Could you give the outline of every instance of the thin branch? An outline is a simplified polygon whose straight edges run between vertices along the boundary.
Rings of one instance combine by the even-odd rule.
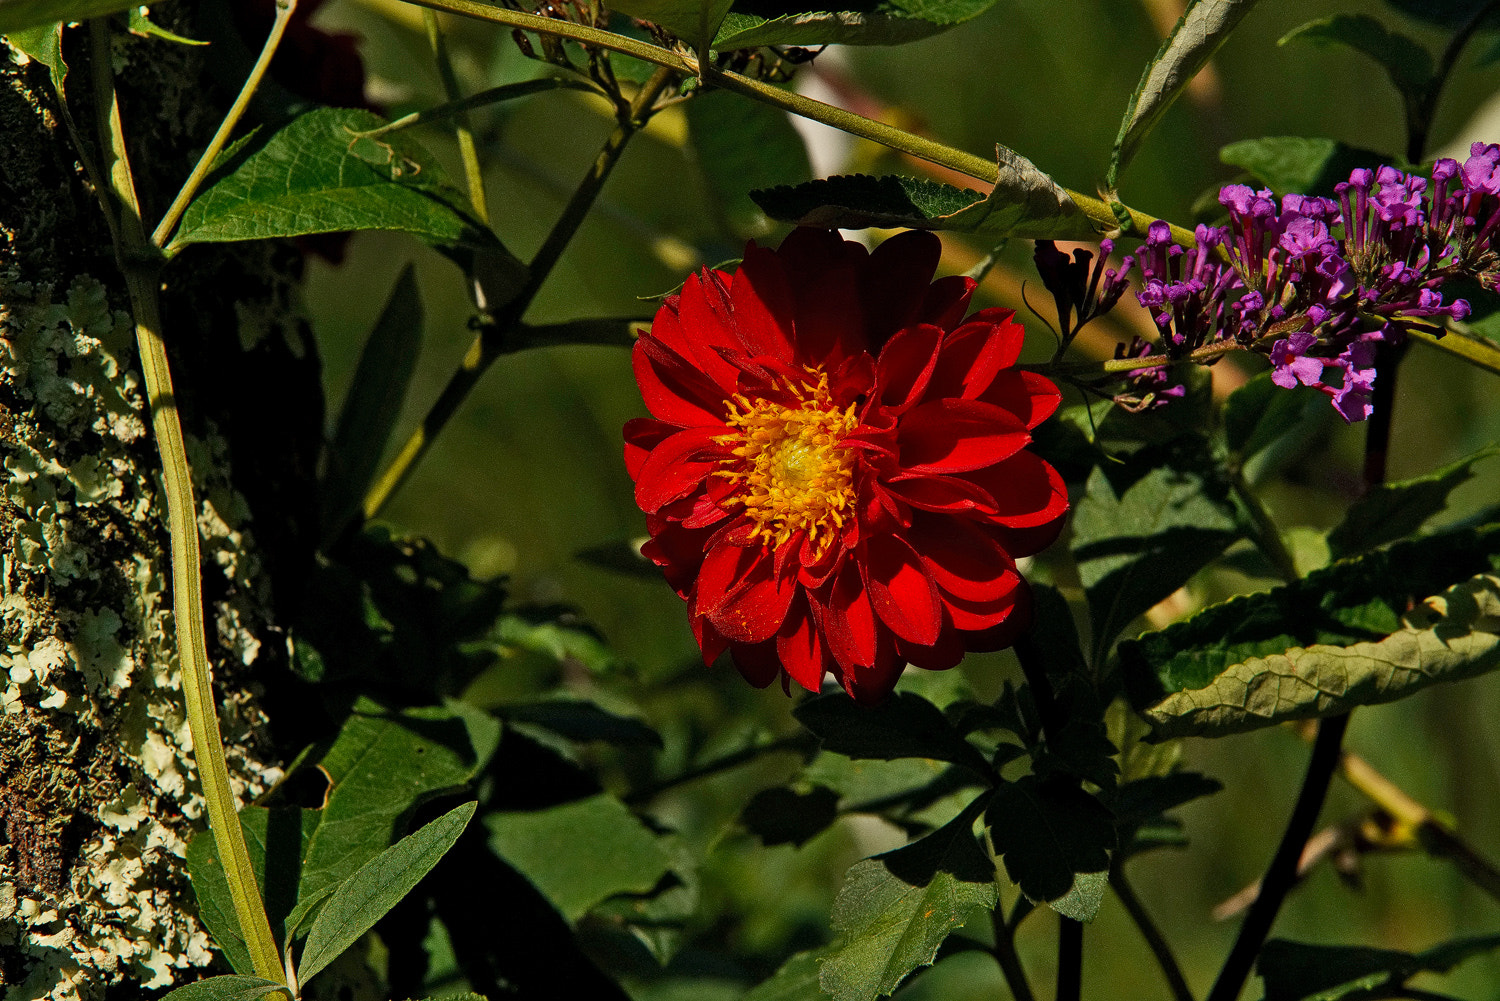
[[[467,189],[471,205],[478,219],[488,226],[489,217],[482,173],[466,109],[460,108],[452,112],[455,136],[464,169]],[[423,16],[427,36],[448,101],[452,104],[461,103],[461,91],[449,55],[445,38],[438,22],[437,11],[424,7]]]
[[[665,792],[696,780],[734,768],[770,753],[793,751],[804,754],[816,748],[818,740],[810,734],[803,732],[761,744],[756,744],[711,760],[672,777],[635,790],[623,797],[624,802],[631,805],[645,804]]]
[[[995,942],[993,954],[1015,1001],[1036,1001],[1014,945],[1014,928],[1005,921],[998,904],[991,914]]]
[[[1162,971],[1175,1001],[1194,1001],[1193,995],[1182,973],[1169,944],[1148,913],[1126,877],[1122,865],[1117,865],[1111,873],[1110,885],[1126,911],[1142,934]]]

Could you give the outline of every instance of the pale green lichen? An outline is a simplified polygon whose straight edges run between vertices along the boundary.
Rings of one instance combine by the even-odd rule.
[[[182,863],[185,841],[203,809],[181,698],[154,453],[138,375],[130,367],[134,334],[127,314],[110,308],[103,286],[82,276],[60,294],[0,276],[0,439],[4,446],[3,496],[0,500],[0,919],[0,983],[7,984],[5,1001],[94,999],[121,978],[158,990],[211,960],[210,941],[196,918]],[[222,572],[228,598],[210,609],[231,668],[255,660],[264,599],[244,501],[228,484],[225,445],[211,436],[191,447],[207,573]],[[235,792],[243,798],[263,790],[280,772],[256,760],[252,730],[262,722],[251,695],[230,690],[223,699],[223,722]]]

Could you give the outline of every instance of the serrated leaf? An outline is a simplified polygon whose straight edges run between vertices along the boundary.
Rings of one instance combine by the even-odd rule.
[[[1111,811],[1073,782],[1062,780],[1043,780],[1028,774],[1015,782],[1004,782],[996,789],[985,816],[995,851],[1003,857],[1007,875],[1032,902],[1045,903],[1063,915],[1081,921],[1091,921],[1097,913],[1108,882],[1110,854],[1116,847],[1115,823]]]
[[[312,923],[297,968],[299,982],[304,984],[342,954],[413,889],[455,843],[474,814],[477,802],[469,802],[451,810],[385,850],[364,864],[335,889]]]
[[[1229,144],[1220,149],[1220,162],[1244,169],[1262,184],[1281,194],[1289,192],[1333,196],[1335,185],[1347,181],[1351,171],[1357,168],[1372,168],[1391,162],[1392,157],[1323,137],[1269,136]]]
[[[285,985],[254,976],[242,975],[225,975],[205,978],[175,989],[163,997],[161,1001],[256,1001],[278,992],[291,996]]]
[[[118,0],[0,0],[0,36],[53,23],[79,22],[125,10],[134,4]]]
[[[1423,476],[1396,482],[1377,485],[1351,505],[1342,521],[1327,536],[1332,559],[1339,559],[1380,546],[1413,533],[1432,516],[1444,510],[1451,492],[1471,478],[1475,463],[1500,453],[1500,445],[1491,445]]]
[[[1500,934],[1455,939],[1419,953],[1365,947],[1318,945],[1273,939],[1265,943],[1257,961],[1257,970],[1265,985],[1265,1001],[1335,1001],[1347,997],[1394,997],[1411,977],[1423,972],[1444,973],[1468,958],[1500,948]]]
[[[793,710],[793,715],[822,742],[823,749],[851,757],[887,760],[912,757],[936,759],[969,766],[982,775],[989,771],[983,756],[957,732],[936,706],[917,695],[901,692],[875,707],[860,706],[842,694],[815,696],[804,701]]]
[[[698,50],[706,50],[734,0],[616,0],[610,7],[621,12],[666,28]]]
[[[319,488],[323,543],[330,544],[357,510],[375,474],[406,397],[420,351],[423,331],[423,308],[412,264],[402,270],[363,348],[329,448],[326,471]]]
[[[599,902],[621,893],[648,893],[668,869],[670,858],[657,838],[617,798],[603,794],[538,811],[495,813],[484,818],[493,850],[532,883],[569,923],[575,923]]]
[[[839,795],[828,787],[814,786],[806,792],[780,786],[758,791],[741,811],[740,822],[766,845],[792,844],[800,846],[833,824],[838,816]]]
[[[773,975],[743,995],[740,1001],[826,1001],[827,997],[819,983],[820,968],[825,958],[833,953],[834,947],[825,947],[820,949],[800,952],[789,957]]]
[[[989,195],[928,180],[896,176],[843,175],[794,186],[751,191],[751,197],[772,219],[825,228],[915,228],[1033,239],[1096,239],[1094,227],[1063,189],[1022,155],[997,145],[998,181]]]
[[[1124,468],[1096,468],[1089,479],[1085,495],[1077,503],[1073,520],[1073,550],[1087,594],[1093,631],[1094,665],[1102,664],[1113,640],[1137,617],[1175,591],[1243,534],[1225,482],[1200,449],[1188,447],[1163,450],[1150,448],[1137,453]],[[1122,485],[1111,482],[1111,473]]]
[[[208,42],[185,37],[162,28],[156,24],[143,12],[144,8],[140,6],[131,6],[128,13],[128,27],[131,32],[143,36],[154,37],[177,44],[192,46],[206,46]]]
[[[12,30],[5,35],[5,41],[31,59],[40,62],[48,68],[54,92],[61,101],[65,96],[65,81],[68,69],[62,53],[63,21],[22,29]]]
[[[403,131],[374,138],[357,135],[385,124],[379,117],[365,110],[322,108],[305,113],[275,132],[260,129],[222,154],[202,191],[189,205],[167,249],[172,252],[192,243],[237,241],[367,229],[404,230],[432,243],[493,248],[499,245],[492,233],[470,214],[465,196],[448,182],[438,162]]]
[[[1344,713],[1356,706],[1394,701],[1438,682],[1463,680],[1500,667],[1500,576],[1483,574],[1448,589],[1403,616],[1401,627],[1383,639],[1342,646],[1316,644],[1262,657],[1249,657],[1228,667],[1203,688],[1178,692],[1144,710],[1160,736],[1219,736],[1289,721]]]
[[[1279,46],[1295,41],[1307,42],[1317,46],[1342,45],[1363,53],[1381,65],[1398,91],[1408,102],[1419,100],[1433,82],[1434,64],[1430,51],[1411,37],[1388,29],[1382,22],[1367,14],[1341,13],[1308,22],[1290,31],[1277,42]]]
[[[1192,0],[1145,70],[1129,102],[1116,139],[1106,184],[1114,189],[1120,174],[1133,158],[1140,144],[1165,112],[1218,49],[1253,6],[1256,0]]]
[[[828,44],[867,45],[894,45],[926,38],[972,18],[993,6],[996,0],[880,0],[874,3],[845,4],[846,9],[783,13],[785,5],[743,3],[725,19],[712,46],[720,51],[767,46],[797,46],[812,47]]]
[[[699,167],[707,183],[713,209],[727,230],[739,237],[761,235],[769,228],[763,214],[750,197],[750,190],[807,183],[813,176],[805,143],[783,110],[724,92],[712,91],[697,96],[687,104],[688,136]]]
[[[858,862],[848,872],[833,906],[832,925],[842,938],[837,950],[822,963],[819,979],[821,987],[838,1001],[868,1001],[894,991],[908,973],[932,962],[946,935],[967,922],[975,912],[993,908],[998,900],[992,863],[973,835],[973,824],[990,797],[980,796],[944,826],[908,846]]]

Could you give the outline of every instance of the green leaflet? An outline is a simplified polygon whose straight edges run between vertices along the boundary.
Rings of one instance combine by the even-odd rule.
[[[1209,60],[1253,6],[1256,0],[1192,0],[1171,33],[1146,68],[1129,103],[1116,139],[1106,183],[1111,190],[1148,133],[1197,73]]]
[[[928,37],[972,18],[993,6],[996,0],[880,0],[875,3],[858,4],[859,9],[823,10],[783,13],[785,5],[741,3],[743,10],[730,13],[721,26],[713,47],[721,51],[764,46],[815,46],[827,44],[872,45],[895,45]],[[763,6],[768,17],[757,13]]]
[[[242,975],[224,975],[211,977],[177,988],[163,997],[162,1001],[255,1001],[277,992],[287,994],[287,988],[283,985],[259,977]]]
[[[1290,192],[1333,196],[1335,184],[1347,181],[1351,170],[1362,167],[1371,169],[1391,161],[1392,157],[1322,137],[1269,136],[1227,144],[1220,151],[1221,162],[1247,170],[1257,181],[1282,194]]]
[[[1294,41],[1308,42],[1318,46],[1341,45],[1360,51],[1381,65],[1398,91],[1408,103],[1419,101],[1433,82],[1434,64],[1430,51],[1409,36],[1389,30],[1383,23],[1370,15],[1341,13],[1306,23],[1289,32],[1279,40],[1278,46]]]
[[[1341,646],[1317,644],[1233,663],[1204,688],[1177,692],[1147,709],[1144,714],[1156,726],[1158,736],[1219,736],[1292,720],[1338,714],[1360,705],[1394,701],[1437,682],[1462,680],[1500,667],[1500,576],[1483,574],[1445,590],[1403,616],[1401,627],[1382,640]]]
[[[470,213],[465,195],[450,184],[436,160],[402,131],[373,138],[358,135],[385,124],[384,120],[364,110],[323,108],[305,113],[273,133],[260,129],[230,147],[217,161],[205,187],[189,205],[167,249],[170,254],[192,243],[237,241],[367,229],[403,230],[435,244],[495,248],[499,241]]]
[[[0,34],[8,35],[12,33],[35,28],[55,22],[79,22],[125,10],[134,4],[120,0],[7,0],[0,4]]]
[[[930,758],[967,766],[981,775],[989,774],[988,763],[975,747],[963,738],[936,706],[915,694],[904,692],[894,695],[876,708],[860,706],[842,694],[818,696],[806,700],[793,711],[796,718],[820,739],[823,749],[850,757],[889,760],[901,758]]]
[[[771,218],[805,225],[830,228],[913,228],[985,234],[989,237],[1012,237],[1032,239],[1097,239],[1093,225],[1062,188],[1024,156],[997,145],[998,181],[989,195],[928,180],[896,176],[843,175],[794,186],[751,191],[751,197]]]
[[[1445,973],[1466,959],[1500,948],[1500,934],[1456,939],[1417,953],[1363,947],[1318,945],[1274,939],[1265,943],[1256,965],[1265,985],[1265,1001],[1335,1001],[1342,998],[1397,997],[1408,979],[1423,972]]]
[[[1350,506],[1341,522],[1328,535],[1329,549],[1334,559],[1371,549],[1414,533],[1429,518],[1443,510],[1452,491],[1470,479],[1475,463],[1500,453],[1500,445],[1491,445],[1427,474],[1402,481],[1378,485]]]
[[[843,944],[822,964],[819,980],[823,989],[838,1001],[869,1001],[894,991],[909,972],[932,962],[942,941],[978,911],[993,908],[998,900],[992,863],[973,833],[974,822],[991,797],[983,794],[947,824],[923,838],[904,847],[857,863],[850,869],[833,906],[832,923]]]
[[[1110,856],[1116,846],[1116,831],[1112,812],[1072,781],[1040,779],[1029,774],[1014,782],[1005,782],[996,790],[985,816],[996,853],[1003,856],[1007,875],[1033,901],[1044,902],[1063,915],[1081,921],[1091,921],[1097,913],[1109,880]]]
[[[812,173],[804,141],[784,111],[728,93],[710,91],[697,96],[686,105],[689,139],[710,194],[712,208],[727,232],[740,236],[763,236],[769,225],[747,192],[752,189],[802,184],[810,180]]]
[[[624,13],[665,27],[698,50],[705,50],[713,38],[734,0],[618,0],[610,6]]]

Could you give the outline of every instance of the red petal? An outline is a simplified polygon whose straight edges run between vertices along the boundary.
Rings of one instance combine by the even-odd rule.
[[[802,600],[794,604],[789,615],[776,636],[776,648],[782,667],[791,678],[808,691],[819,692],[828,665],[823,642],[806,602]]]
[[[738,644],[731,644],[732,654],[735,665],[748,682],[757,688],[765,688],[781,673],[781,666],[777,657],[774,640],[752,645]]]
[[[926,516],[915,520],[906,538],[921,556],[922,566],[944,594],[976,602],[997,601],[1014,590],[1019,579],[1013,560],[990,538],[975,526],[957,519]]]
[[[913,322],[926,299],[942,250],[940,240],[932,232],[909,230],[886,240],[872,252],[861,276],[861,288],[870,324],[871,345],[879,346],[899,330]]]
[[[689,428],[667,438],[654,448],[641,466],[635,492],[637,504],[648,513],[655,512],[664,505],[687,495],[702,485],[703,481],[718,466],[725,449],[713,442],[714,428]]]
[[[651,418],[635,418],[626,422],[623,429],[624,443],[624,461],[628,475],[634,481],[639,478],[639,472],[650,452],[665,439],[681,429]]]
[[[920,322],[932,323],[946,330],[952,330],[962,321],[977,283],[974,279],[961,275],[955,275],[938,279],[932,283],[928,290],[925,301],[916,319]]]
[[[895,653],[894,644],[887,638],[881,645],[874,666],[841,672],[839,680],[848,694],[858,703],[868,706],[879,705],[890,695],[906,663]]]
[[[907,413],[897,427],[901,466],[908,471],[921,472],[955,473],[983,468],[1017,453],[1031,440],[1023,424],[1010,412],[1002,408],[976,401],[956,399],[938,399],[921,404]]]
[[[1030,588],[1023,582],[1014,595],[1014,603],[1003,621],[987,629],[967,633],[964,637],[965,646],[972,651],[990,651],[1003,649],[1013,644],[1017,637],[1029,628],[1033,620],[1033,609]]]
[[[722,419],[725,398],[730,394],[706,377],[700,369],[669,349],[649,333],[639,338],[632,350],[632,368],[648,411],[658,418],[683,428],[718,422]]]
[[[858,667],[868,667],[874,664],[877,651],[877,631],[879,627],[857,564],[852,560],[845,560],[836,575],[828,594],[826,610],[822,617],[824,635],[836,660],[845,671]]]
[[[794,299],[779,257],[770,249],[757,247],[753,242],[747,246],[742,262],[731,283],[730,294],[739,335],[750,353],[772,357],[786,364],[794,362]]]
[[[796,591],[795,573],[777,573],[773,559],[764,558],[765,552],[762,548],[762,557],[750,565],[739,582],[731,585],[723,602],[708,615],[715,628],[735,642],[758,643],[771,638],[783,624]]]
[[[918,646],[901,641],[897,641],[897,651],[899,656],[914,666],[927,670],[948,670],[960,663],[965,653],[964,643],[961,634],[950,625],[941,632],[938,642],[931,646]]]
[[[733,591],[765,555],[763,548],[711,542],[701,564],[693,589],[691,613],[696,616],[711,616],[718,612]]]
[[[979,398],[1009,410],[1025,423],[1028,430],[1034,428],[1053,414],[1061,404],[1061,394],[1055,384],[1041,374],[1012,369],[1001,373]]]
[[[930,325],[919,325],[901,329],[886,343],[879,356],[876,366],[876,391],[880,404],[894,414],[903,413],[918,401],[926,390],[938,359],[938,347],[943,335],[940,328]]]
[[[945,598],[945,605],[955,627],[967,633],[987,633],[1011,619],[1018,598],[1026,592],[1024,582],[1017,576],[1014,589],[999,600],[978,602],[956,597]],[[998,649],[999,647],[985,647],[976,645],[966,637],[965,644],[970,649]]]
[[[1060,474],[1049,464],[1032,452],[1024,450],[992,466],[966,473],[963,478],[974,483],[988,493],[994,502],[992,521],[1011,528],[1028,528],[1050,523],[1062,517],[1069,507],[1066,486]]]
[[[729,645],[728,639],[720,634],[704,617],[690,617],[690,624],[703,656],[705,665],[710,666]]]
[[[1022,327],[1009,321],[1010,310],[988,310],[984,313],[1004,313],[1007,319],[1005,323],[968,321],[950,334],[943,344],[929,390],[929,398],[947,397],[980,398],[1001,371],[1014,364],[1019,355],[1024,335]],[[986,401],[1003,405],[999,400]]]
[[[930,645],[936,642],[942,623],[942,611],[936,586],[922,569],[919,557],[905,542],[892,535],[870,541],[867,548],[866,585],[873,609],[879,617],[897,636],[921,645]]]
[[[723,276],[704,268],[700,273],[688,276],[681,294],[677,319],[681,326],[687,350],[682,356],[692,359],[719,387],[733,387],[737,379],[737,371],[724,357],[721,349],[740,354],[744,353],[743,344],[736,329]]]
[[[954,476],[928,475],[897,476],[885,482],[886,489],[908,504],[919,509],[938,512],[955,513],[979,510],[987,512],[993,509],[992,499],[983,489],[968,480]]]

